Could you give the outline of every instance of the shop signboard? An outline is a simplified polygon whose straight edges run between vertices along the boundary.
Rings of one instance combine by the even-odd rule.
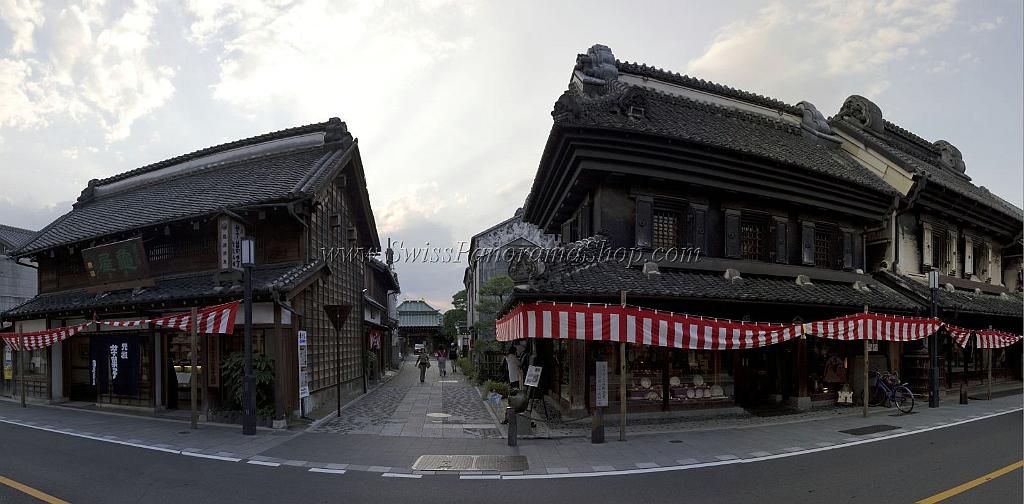
[[[537,387],[539,384],[539,380],[541,375],[542,367],[538,366],[529,366],[526,376],[524,380],[524,385],[531,387]]]
[[[209,363],[209,368],[210,372],[206,373],[207,382],[207,386],[213,388],[219,388],[220,362],[220,356],[218,334],[207,334],[205,336],[207,347],[207,359]]]
[[[245,236],[245,230],[243,224],[229,217],[223,216],[218,219],[220,270],[242,270],[242,240]]]
[[[133,283],[148,278],[150,273],[147,256],[141,238],[134,238],[126,240],[84,249],[81,252],[88,278],[93,285]]]
[[[609,398],[608,389],[608,365],[607,361],[597,361],[595,364],[595,392],[596,406],[601,407],[607,407]]]
[[[308,347],[306,331],[298,331],[297,335],[298,349],[298,372],[299,398],[301,399],[310,396],[309,387],[307,361],[307,351]]]
[[[13,356],[12,351],[10,346],[4,344],[3,365],[3,380],[13,380]]]

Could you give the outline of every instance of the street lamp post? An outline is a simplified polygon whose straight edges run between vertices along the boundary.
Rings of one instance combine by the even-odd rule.
[[[255,380],[253,374],[252,319],[252,270],[254,262],[254,239],[245,237],[242,241],[241,259],[244,273],[244,298],[245,312],[244,335],[244,366],[243,389],[243,412],[242,431],[243,435],[256,435],[256,399]]]
[[[938,331],[929,336],[929,408],[935,408],[939,406],[938,385]],[[937,296],[939,285],[939,279],[937,270],[928,271],[928,277],[930,293],[930,314],[932,318],[938,317]]]

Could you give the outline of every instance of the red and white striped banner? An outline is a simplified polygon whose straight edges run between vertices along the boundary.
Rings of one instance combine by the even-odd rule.
[[[191,312],[150,319],[122,321],[116,320],[89,321],[78,325],[28,333],[3,336],[4,342],[15,350],[33,350],[47,347],[64,340],[80,332],[94,323],[115,327],[142,327],[151,323],[156,326],[184,331],[191,331]],[[224,304],[203,308],[197,311],[197,332],[205,334],[233,334],[235,323],[240,301],[235,301]]]
[[[236,301],[200,309],[197,313],[198,327],[197,332],[207,334],[232,334],[240,301]],[[191,312],[175,314],[152,319],[134,320],[128,321],[104,320],[98,322],[106,325],[116,327],[139,327],[150,324],[165,328],[186,331],[191,331],[190,321],[191,317]]]
[[[867,313],[860,313],[821,321],[799,324],[784,324],[745,322],[688,315],[629,306],[561,303],[531,303],[519,305],[496,323],[497,339],[501,342],[527,338],[623,342],[675,348],[723,350],[754,348],[781,343],[805,334],[840,340],[911,341],[922,339],[936,332],[942,323],[936,319]]]
[[[802,332],[801,324],[774,324],[743,322],[686,315],[629,306],[582,304],[533,303],[520,305],[497,323],[497,340],[504,341],[526,338],[622,342],[674,348],[719,350],[755,348],[783,342],[800,336]]]
[[[991,329],[976,330],[977,340],[977,348],[986,349],[997,349],[1007,347],[1021,341],[1022,336]]]
[[[80,332],[93,323],[92,321],[74,326],[57,328],[15,335],[10,335],[4,336],[4,341],[15,350],[33,350],[47,347],[64,340]]]
[[[805,332],[818,337],[841,340],[860,340],[893,341],[898,342],[919,340],[927,337],[936,332],[942,324],[938,319],[869,313],[859,313],[821,321],[808,323],[804,325]]]

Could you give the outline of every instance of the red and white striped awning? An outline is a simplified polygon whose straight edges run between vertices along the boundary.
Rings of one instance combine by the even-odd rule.
[[[47,347],[64,340],[80,332],[94,323],[115,327],[141,327],[151,323],[160,327],[185,331],[191,331],[191,312],[151,319],[135,320],[117,320],[89,321],[78,325],[51,329],[29,333],[7,335],[3,336],[4,342],[16,350],[33,350]],[[223,304],[204,308],[197,311],[197,332],[205,334],[233,334],[236,316],[241,301],[235,301]]]
[[[496,323],[498,341],[509,341],[525,338],[623,342],[675,348],[719,350],[754,348],[781,343],[805,334],[826,338],[844,340],[912,341],[924,338],[937,331],[941,324],[937,319],[863,313],[809,323],[781,324],[737,321],[680,314],[631,306],[542,302],[519,305]]]

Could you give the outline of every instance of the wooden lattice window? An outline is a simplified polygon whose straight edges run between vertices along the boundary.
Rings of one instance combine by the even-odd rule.
[[[835,269],[843,269],[843,263],[842,236],[838,228],[822,224],[817,224],[814,229],[814,259],[816,267]]]
[[[675,247],[679,246],[681,235],[681,217],[680,212],[674,210],[664,209],[654,209],[652,213],[652,246],[664,248]]]
[[[949,272],[952,266],[951,261],[947,239],[947,231],[943,228],[933,225],[931,234],[932,242],[933,266],[938,269],[941,273],[946,274]]]
[[[741,258],[749,260],[764,261],[770,261],[775,260],[772,245],[771,227],[768,216],[764,214],[743,212],[741,216],[740,223]]]

